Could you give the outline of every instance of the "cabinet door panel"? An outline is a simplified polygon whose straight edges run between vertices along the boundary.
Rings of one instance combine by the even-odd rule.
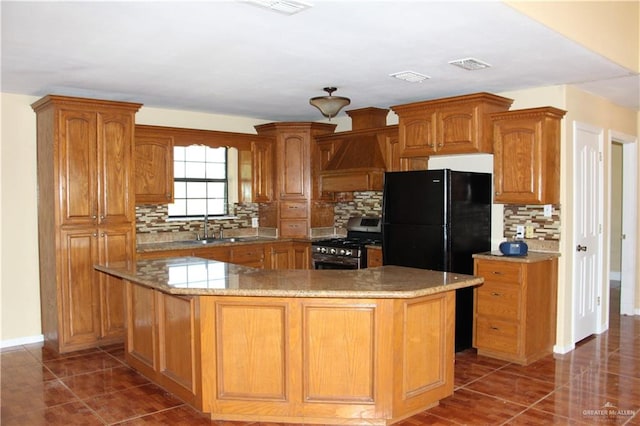
[[[159,335],[159,372],[170,382],[183,388],[190,394],[194,394],[196,390],[196,380],[195,376],[196,358],[195,301],[193,297],[180,297],[159,293],[158,325]]]
[[[140,363],[144,371],[148,374],[156,370],[157,362],[157,345],[155,329],[156,327],[156,314],[157,308],[156,295],[155,291],[149,288],[127,282],[126,284],[128,317],[129,321],[127,325],[127,341],[126,350],[128,363],[131,363],[130,357],[134,358],[134,363]]]
[[[253,202],[269,202],[273,200],[273,183],[274,179],[273,166],[273,144],[265,142],[260,143],[252,143],[252,149],[253,175],[252,179],[253,195]]]
[[[66,231],[61,232],[62,243],[61,256],[61,262],[63,266],[61,287],[62,297],[62,312],[63,331],[61,339],[64,345],[80,345],[96,341],[100,335],[99,304],[99,288],[96,284],[96,272],[93,266],[98,256],[98,242],[97,231],[93,229],[82,230]]]
[[[99,273],[100,279],[100,290],[101,334],[103,338],[121,338],[124,334],[124,327],[125,323],[124,314],[124,292],[122,280],[107,274]],[[133,230],[129,227],[124,227],[120,229],[114,229],[100,230],[101,251],[100,256],[100,263],[106,264],[125,261],[133,259]]]
[[[98,121],[98,131],[99,143],[98,147],[99,197],[101,201],[99,223],[104,224],[129,223],[135,221],[133,205],[134,201],[133,187],[131,183],[132,145],[133,127],[132,114],[114,114],[100,113]]]
[[[435,133],[435,113],[430,113],[420,113],[417,117],[410,116],[406,118],[401,117],[399,128],[400,150],[399,157],[420,157],[427,156],[433,153]]]
[[[501,130],[496,132],[494,150],[494,167],[501,172],[495,174],[496,196],[496,202],[503,199],[515,202],[536,202],[540,197],[540,155],[537,142],[539,135],[533,130],[512,124],[501,124]]]
[[[307,142],[308,136],[301,134],[288,134],[283,137],[283,143],[279,144],[280,151],[278,164],[279,164],[282,175],[280,182],[280,199],[298,199],[307,197],[308,179],[309,179],[307,171],[308,167],[308,153]]]
[[[173,138],[168,136],[148,136],[136,134],[135,141],[135,202],[138,204],[164,204],[173,202],[173,186],[174,182],[173,169]]]
[[[63,225],[93,225],[96,221],[98,210],[96,194],[97,190],[96,163],[96,113],[62,110],[60,116],[60,144],[59,165],[61,221]]]
[[[442,153],[458,153],[473,152],[477,147],[479,141],[478,128],[479,124],[478,119],[477,107],[473,106],[459,106],[449,109],[444,109],[438,113],[438,137],[436,141],[436,149]]]

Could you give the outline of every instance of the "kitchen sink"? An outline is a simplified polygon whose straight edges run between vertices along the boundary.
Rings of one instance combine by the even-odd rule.
[[[234,242],[251,241],[257,241],[260,237],[227,237],[225,238],[210,238],[195,240],[189,240],[177,241],[176,243],[184,245],[212,245],[226,243]]]

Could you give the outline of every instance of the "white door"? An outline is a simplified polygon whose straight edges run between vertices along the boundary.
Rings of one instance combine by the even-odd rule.
[[[602,279],[601,268],[601,232],[602,228],[601,221],[603,205],[602,196],[602,173],[603,129],[595,128],[578,123],[574,123],[574,210],[573,233],[574,237],[573,248],[574,281],[573,286],[574,314],[573,341],[577,342],[598,331],[598,325],[601,283]]]
[[[635,262],[636,256],[636,241],[638,217],[636,209],[637,203],[637,184],[638,180],[637,143],[635,138],[614,132],[611,137],[617,142],[623,143],[623,176],[622,197],[623,201],[622,218],[621,278],[621,288],[620,313],[624,315],[635,315],[635,287],[637,266]]]

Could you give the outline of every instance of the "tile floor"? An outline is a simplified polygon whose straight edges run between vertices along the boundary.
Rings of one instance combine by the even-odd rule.
[[[472,349],[456,355],[455,381],[456,389],[454,395],[441,401],[440,405],[400,422],[400,426],[425,425],[534,425],[547,424],[568,425],[595,424],[640,425],[640,317],[621,317],[614,313],[610,319],[610,329],[604,334],[586,339],[573,351],[564,355],[551,355],[526,367],[478,356]],[[121,345],[88,350],[61,356],[44,349],[41,344],[5,348],[1,354],[1,424],[26,426],[51,425],[255,425],[259,423],[231,422],[212,422],[127,367],[123,361],[124,350]],[[612,300],[620,297],[613,288]],[[612,311],[616,313],[617,305],[612,303]],[[615,413],[611,415],[603,415],[602,411]]]

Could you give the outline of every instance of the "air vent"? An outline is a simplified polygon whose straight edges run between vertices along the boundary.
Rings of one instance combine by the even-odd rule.
[[[246,2],[251,4],[272,10],[283,14],[292,15],[312,7],[311,3],[300,2],[302,1],[286,0],[246,0]]]
[[[390,77],[392,77],[409,82],[415,83],[419,83],[432,77],[412,71],[402,71],[391,74],[390,73]]]
[[[474,71],[489,68],[492,66],[487,63],[474,58],[466,58],[450,61],[449,64],[457,66],[466,70]]]

